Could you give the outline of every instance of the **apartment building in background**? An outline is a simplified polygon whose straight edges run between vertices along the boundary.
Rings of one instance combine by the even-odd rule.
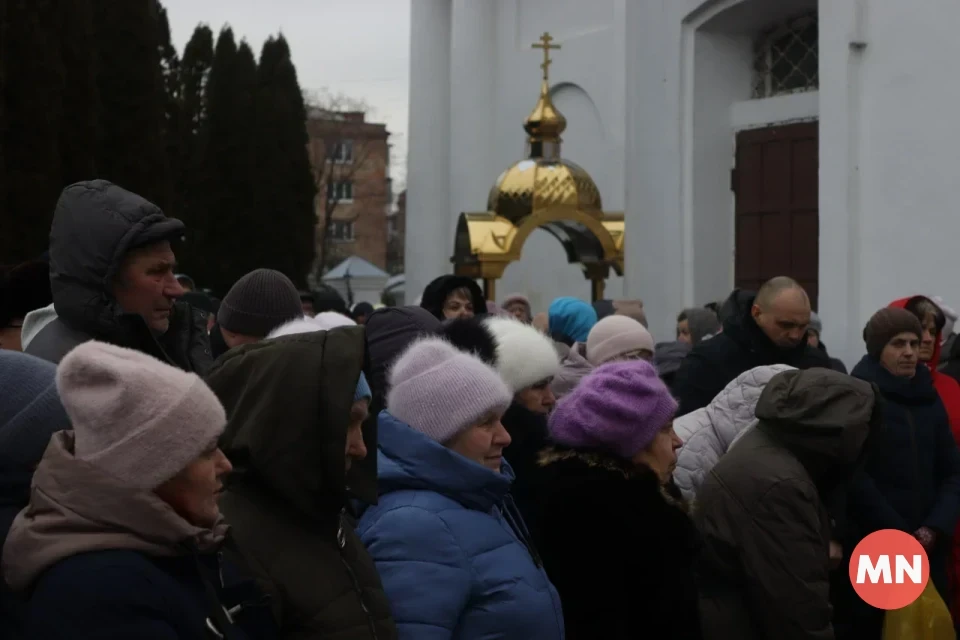
[[[406,221],[406,188],[398,194],[395,207],[388,216],[387,264],[386,271],[393,276],[402,273],[404,269],[404,248]]]
[[[322,273],[350,256],[360,256],[384,270],[387,266],[388,220],[392,202],[391,183],[389,176],[389,134],[385,124],[366,122],[366,113],[359,111],[334,111],[312,108],[308,112],[309,153],[317,183],[316,209],[317,217],[317,257],[323,255]],[[329,215],[331,222],[324,233],[324,224]]]

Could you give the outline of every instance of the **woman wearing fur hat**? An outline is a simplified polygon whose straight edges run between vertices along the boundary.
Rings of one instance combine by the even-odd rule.
[[[492,336],[496,348],[495,367],[513,394],[513,401],[501,420],[511,438],[511,443],[504,450],[504,455],[516,475],[511,493],[530,530],[536,530],[534,506],[536,502],[535,479],[539,454],[548,444],[547,417],[556,403],[551,384],[560,367],[559,358],[551,340],[531,326],[512,319],[490,318],[484,324]]]
[[[214,632],[225,638],[276,637],[269,609],[252,581],[242,581],[221,563],[218,552],[227,530],[218,507],[218,498],[231,465],[216,444],[227,420],[222,405],[198,376],[171,367],[142,353],[90,340],[74,349],[59,364],[56,385],[74,430],[55,433],[35,473],[30,504],[15,520],[4,547],[3,576],[12,589],[29,595],[25,637],[49,640],[73,638],[161,638],[199,640]]]
[[[541,565],[526,528],[509,495],[513,473],[502,454],[512,440],[500,421],[513,395],[496,372],[474,356],[460,351],[445,341],[431,338],[414,343],[396,362],[390,374],[387,410],[381,414],[379,428],[379,503],[363,512],[358,530],[379,571],[402,639],[418,640],[428,638],[467,640],[496,637],[506,640],[559,640],[564,637],[561,604]]]
[[[680,442],[671,425],[677,404],[651,364],[639,360],[602,365],[582,380],[578,387],[558,404],[549,421],[551,439],[557,444],[540,456],[538,544],[547,569],[563,600],[567,637],[572,640],[595,639],[623,640],[641,637],[692,640],[699,638],[698,596],[693,577],[697,535],[683,505],[670,497],[664,489],[676,464]]]

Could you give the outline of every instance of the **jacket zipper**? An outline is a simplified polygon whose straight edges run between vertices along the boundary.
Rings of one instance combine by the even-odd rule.
[[[378,639],[375,622],[369,609],[364,599],[361,587],[354,571],[347,560],[344,556],[344,551],[346,544],[346,536],[343,527],[343,512],[338,517],[337,540],[339,556],[350,578],[359,602],[364,613],[367,619],[369,629],[374,640]]]

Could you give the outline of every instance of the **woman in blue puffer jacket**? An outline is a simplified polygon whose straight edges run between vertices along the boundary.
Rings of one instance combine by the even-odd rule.
[[[559,640],[564,637],[563,617],[558,594],[548,579],[522,519],[509,495],[513,474],[501,453],[511,439],[499,420],[510,404],[512,395],[497,373],[472,355],[460,352],[443,340],[433,338],[415,343],[399,358],[390,373],[387,411],[380,414],[378,439],[379,503],[365,510],[359,523],[358,533],[377,565],[401,639],[430,640],[469,640],[495,637],[507,640]]]

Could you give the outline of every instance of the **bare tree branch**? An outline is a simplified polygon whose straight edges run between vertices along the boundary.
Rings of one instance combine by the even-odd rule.
[[[370,124],[356,114],[369,114],[372,110],[364,101],[326,91],[305,92],[304,96],[310,122],[310,154],[317,191],[317,208],[320,219],[317,228],[317,262],[315,271],[319,277],[328,265],[331,254],[331,230],[335,221],[355,222],[360,212],[354,212],[348,217],[334,217],[339,205],[347,204],[348,188],[351,201],[386,195],[385,186],[363,180],[355,180],[359,173],[368,169],[379,140],[370,138],[364,130]]]

